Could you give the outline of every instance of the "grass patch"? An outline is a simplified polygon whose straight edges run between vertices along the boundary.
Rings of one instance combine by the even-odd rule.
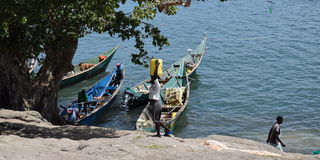
[[[143,148],[154,149],[163,149],[168,148],[166,146],[154,145],[150,145],[146,146],[142,146]]]

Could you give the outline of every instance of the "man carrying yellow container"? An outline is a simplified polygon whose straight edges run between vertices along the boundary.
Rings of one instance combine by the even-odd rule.
[[[149,100],[151,107],[152,105],[153,117],[153,121],[154,121],[157,134],[156,135],[157,137],[161,137],[160,132],[160,126],[162,126],[164,128],[165,132],[165,136],[169,136],[170,132],[171,132],[169,128],[163,124],[160,120],[162,108],[162,105],[159,99],[160,99],[160,95],[161,87],[159,82],[159,78],[162,74],[162,60],[160,59],[151,59],[150,66],[151,84],[152,84],[149,90]]]

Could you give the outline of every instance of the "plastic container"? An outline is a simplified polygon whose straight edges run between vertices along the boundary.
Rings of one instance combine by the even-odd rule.
[[[99,62],[104,61],[102,60],[106,59],[106,56],[104,55],[99,55]]]
[[[172,118],[174,118],[176,116],[177,112],[172,112]]]
[[[150,64],[150,75],[153,76],[159,76],[159,78],[162,74],[162,63],[163,65],[162,59],[151,59]],[[155,74],[156,72],[157,65],[158,63],[157,75]]]

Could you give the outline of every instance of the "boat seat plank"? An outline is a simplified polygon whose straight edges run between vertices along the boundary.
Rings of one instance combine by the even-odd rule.
[[[174,108],[181,108],[182,106],[183,105],[178,106],[168,105],[163,105],[162,108],[169,108],[167,109]]]
[[[149,90],[150,86],[145,83],[143,83],[144,86],[146,90]]]

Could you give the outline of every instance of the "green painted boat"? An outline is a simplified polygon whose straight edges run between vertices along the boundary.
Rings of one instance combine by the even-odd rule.
[[[172,67],[176,64],[180,64],[182,61],[187,66],[186,73],[188,77],[191,77],[195,72],[199,66],[206,51],[206,47],[207,39],[205,35],[204,35],[203,39],[196,49],[192,50],[188,49],[189,53],[184,57],[175,62],[175,63],[167,68],[163,71],[162,79],[168,79],[174,72],[174,67]],[[150,85],[149,80],[150,82],[150,78],[146,80],[131,88],[126,88],[124,91],[122,100],[121,104],[121,108],[127,110],[131,108],[142,106],[145,106],[148,102],[148,94],[144,93],[141,93],[141,90],[147,90]]]
[[[182,115],[188,103],[189,98],[189,94],[190,88],[185,65],[182,60],[181,64],[176,64],[172,65],[174,74],[171,74],[170,78],[163,86],[160,92],[160,100],[163,105],[162,108],[161,119],[167,127],[173,130],[175,125]],[[152,107],[149,103],[144,109],[136,123],[136,129],[139,130],[151,132],[155,131],[155,126],[152,118],[153,116]]]
[[[63,78],[60,84],[60,89],[63,88],[64,88],[89,78],[96,75],[101,72],[105,70],[110,62],[113,56],[119,47],[118,45],[105,53],[101,54],[102,55],[106,56],[106,58],[100,62],[99,61],[99,56],[96,57],[88,60],[82,63],[89,64],[93,64],[94,66],[88,69],[81,71],[79,66],[81,63],[77,65],[74,66],[74,72],[72,73],[70,73],[63,77]]]

